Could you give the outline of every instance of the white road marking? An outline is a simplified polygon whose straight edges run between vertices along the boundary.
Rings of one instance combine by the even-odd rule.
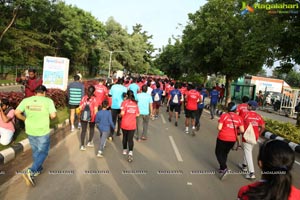
[[[181,162],[183,162],[183,160],[176,145],[174,140],[172,136],[169,136],[170,141],[176,156],[178,161]]]
[[[166,121],[163,115],[161,113],[161,117],[163,124],[166,124]]]

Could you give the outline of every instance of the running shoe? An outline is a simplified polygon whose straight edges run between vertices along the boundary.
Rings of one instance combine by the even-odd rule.
[[[108,138],[109,141],[113,141],[113,137],[111,136],[109,137]]]
[[[123,155],[127,155],[127,150],[125,148],[123,151]]]
[[[178,122],[175,122],[175,126],[177,127],[178,126]]]
[[[94,146],[94,145],[92,141],[87,143],[87,147],[89,147],[93,148]]]
[[[78,124],[78,129],[82,129],[80,128],[82,127],[80,121]]]
[[[22,175],[26,182],[26,185],[30,186],[29,185],[35,186],[35,182],[33,176],[33,174],[29,168],[26,172],[27,173],[22,174]]]
[[[247,179],[251,179],[252,180],[257,178],[255,177],[254,173],[248,173],[250,174],[246,174],[245,177]]]
[[[85,151],[86,149],[86,147],[85,146],[81,146],[80,149],[81,151]]]
[[[240,163],[239,162],[238,166],[243,172],[247,172],[247,165]]]
[[[71,132],[75,131],[75,128],[73,124],[71,127]]]
[[[97,157],[101,157],[102,159],[103,155],[103,152],[99,150],[97,154]]]
[[[226,167],[226,169],[219,171],[221,172],[220,175],[220,180],[222,180],[226,177],[228,173],[228,169]]]

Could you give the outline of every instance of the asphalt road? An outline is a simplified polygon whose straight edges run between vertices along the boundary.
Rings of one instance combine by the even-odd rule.
[[[37,184],[34,188],[26,186],[24,181],[20,174],[16,174],[13,178],[0,186],[0,199],[8,200],[35,199],[81,199],[136,200],[140,199],[151,200],[163,199],[167,200],[176,199],[235,199],[238,189],[243,185],[252,183],[240,174],[237,165],[242,159],[242,151],[231,151],[228,160],[228,167],[237,174],[229,174],[224,180],[220,182],[217,171],[218,164],[214,154],[215,143],[217,134],[217,119],[211,120],[207,111],[202,114],[200,130],[195,137],[184,133],[183,114],[177,127],[167,121],[167,114],[164,107],[158,120],[150,121],[149,140],[139,143],[135,141],[134,158],[133,163],[128,163],[122,153],[121,137],[116,137],[113,142],[107,142],[107,146],[104,152],[104,158],[97,158],[96,154],[99,141],[99,135],[97,131],[94,138],[95,148],[89,148],[84,152],[79,150],[79,132],[70,134],[62,142],[52,149],[44,166],[44,171],[36,180]],[[297,156],[297,162],[294,167],[293,173],[294,185],[300,189],[300,161]],[[256,165],[256,174],[258,180],[260,176],[260,172]],[[254,150],[254,156],[257,156],[258,146]],[[15,170],[25,170],[21,168]]]

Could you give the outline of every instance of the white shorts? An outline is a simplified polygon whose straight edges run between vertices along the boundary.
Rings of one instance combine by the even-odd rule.
[[[12,140],[14,132],[10,130],[0,127],[0,144],[3,145],[8,145]]]

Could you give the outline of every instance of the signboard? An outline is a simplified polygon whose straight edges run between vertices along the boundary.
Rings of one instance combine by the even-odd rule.
[[[68,81],[69,65],[69,59],[60,57],[55,57],[45,56],[44,58],[43,71],[43,84],[48,88],[56,88],[64,90],[68,89],[67,88]]]

